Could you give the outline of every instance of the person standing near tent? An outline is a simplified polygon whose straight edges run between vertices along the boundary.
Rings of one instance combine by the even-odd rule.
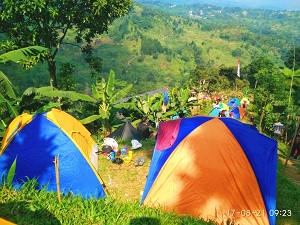
[[[300,133],[298,130],[298,133],[294,141],[294,143],[292,143],[293,139],[292,139],[287,143],[288,145],[293,144],[290,155],[292,157],[295,159],[299,159],[298,158],[300,155]]]
[[[145,139],[154,138],[156,137],[156,131],[152,130],[149,129],[153,127],[152,126],[148,124],[149,120],[146,116],[143,116],[140,123],[137,125],[137,129]]]
[[[274,139],[277,140],[279,140],[283,133],[284,127],[284,126],[279,119],[278,122],[274,123],[273,128]]]

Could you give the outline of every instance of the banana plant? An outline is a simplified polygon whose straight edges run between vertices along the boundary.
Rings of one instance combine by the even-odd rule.
[[[169,109],[177,112],[186,108],[189,106],[188,100],[189,96],[189,92],[190,92],[189,88],[184,89],[182,88],[179,89],[173,88],[170,93],[169,100]]]
[[[30,69],[36,64],[40,61],[42,61],[46,58],[49,53],[49,49],[39,46],[30,46],[28,47],[12,50],[0,55],[0,63],[5,63],[11,61],[20,64],[23,68],[28,69]],[[8,48],[6,47],[10,44],[3,42],[1,43],[0,44],[0,48],[3,49]]]
[[[93,102],[93,103],[97,102],[93,97],[73,91],[64,91],[56,89],[50,86],[46,86],[38,88],[33,87],[27,88],[22,95],[19,103],[20,107],[20,111],[22,112],[26,110],[32,113],[36,113],[43,112],[55,107],[58,108],[71,108],[69,104],[74,104],[74,102],[80,101],[89,102]]]
[[[0,42],[0,50],[6,50],[7,52],[0,55],[0,63],[5,63],[9,61],[20,64],[24,68],[28,69],[33,67],[37,62],[42,61],[46,57],[48,53],[48,49],[43,47],[37,46],[32,46],[19,49],[15,49],[16,47],[11,41]],[[8,78],[6,77],[4,73],[0,71],[0,105],[1,109],[0,114],[0,139],[2,138],[8,122],[18,116],[18,112],[16,104],[17,98],[12,85]]]
[[[18,116],[18,112],[16,104],[16,98],[17,98],[10,81],[5,75],[4,73],[0,71],[0,122],[0,139],[3,137],[8,123],[17,116]]]
[[[168,120],[170,117],[172,115],[176,112],[172,110],[168,110],[167,112],[163,112],[162,109],[163,99],[163,95],[161,94],[156,94],[152,96],[150,96],[146,94],[147,95],[141,96],[136,96],[134,101],[136,102],[135,107],[136,105],[136,110],[137,110],[143,115],[147,116],[150,120],[154,120],[156,123],[161,120]],[[138,121],[136,121],[132,123],[134,124]]]
[[[96,83],[97,84],[92,85],[92,92],[93,96],[97,101],[99,114],[90,116],[79,121],[83,124],[87,124],[95,121],[100,120],[102,127],[103,131],[111,132],[111,128],[110,119],[114,108],[121,108],[127,104],[121,103],[114,103],[125,97],[129,92],[132,87],[132,83],[128,85],[122,89],[116,92],[115,89],[115,74],[112,69],[109,74],[107,83],[104,78],[99,78]]]

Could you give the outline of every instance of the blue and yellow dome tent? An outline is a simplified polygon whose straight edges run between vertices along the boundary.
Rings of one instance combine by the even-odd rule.
[[[197,218],[212,219],[221,223],[229,219],[233,220],[238,224],[249,224],[254,225],[275,224],[275,216],[269,215],[270,210],[276,210],[276,178],[277,156],[277,142],[253,129],[237,120],[230,118],[221,118],[201,116],[190,118],[185,118],[171,121],[161,122],[159,126],[157,139],[142,198],[141,205],[152,207],[163,207],[165,210],[179,214],[191,215]]]
[[[0,174],[6,175],[15,158],[16,160],[16,169],[13,181],[14,188],[20,188],[24,181],[31,179],[36,179],[39,185],[38,190],[46,186],[48,191],[57,191],[54,159],[58,156],[59,168],[60,188],[63,195],[70,192],[76,195],[80,195],[84,198],[100,198],[105,197],[105,192],[101,183],[102,180],[98,173],[98,157],[96,153],[98,149],[97,145],[92,138],[90,132],[76,119],[67,113],[53,108],[51,111],[35,115],[23,114],[15,118],[10,124],[2,141],[2,150],[0,156]]]

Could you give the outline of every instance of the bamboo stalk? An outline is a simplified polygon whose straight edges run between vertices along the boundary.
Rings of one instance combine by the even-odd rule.
[[[55,156],[54,164],[55,164],[56,179],[57,193],[58,197],[58,201],[61,202],[60,190],[60,186],[59,171],[59,163],[58,156]]]
[[[297,135],[300,124],[300,117],[297,122],[297,124],[294,135],[293,139],[291,143],[289,151],[286,158],[285,165],[286,166],[290,157],[290,155],[292,151],[293,146]]]

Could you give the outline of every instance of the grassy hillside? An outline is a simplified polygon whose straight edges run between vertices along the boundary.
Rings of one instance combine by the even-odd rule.
[[[134,84],[131,95],[166,86],[182,86],[188,80],[191,73],[200,62],[208,67],[236,67],[238,55],[241,59],[241,69],[259,56],[263,56],[272,59],[278,66],[283,66],[284,53],[291,48],[289,36],[283,35],[290,31],[296,36],[300,33],[298,28],[291,30],[291,24],[283,21],[295,20],[295,15],[287,12],[283,15],[283,20],[271,20],[259,10],[252,10],[248,12],[240,10],[228,17],[230,10],[224,14],[216,16],[219,9],[206,6],[201,8],[207,16],[206,19],[199,17],[198,12],[200,12],[199,6],[193,6],[193,16],[189,16],[189,8],[178,8],[172,11],[166,6],[162,6],[162,10],[155,9],[151,6],[140,5],[136,3],[132,11],[126,16],[115,21],[109,29],[108,33],[94,39],[93,44],[96,54],[103,59],[103,72],[100,76],[106,76],[111,68],[115,71],[117,79]],[[84,63],[79,49],[84,43],[77,44],[73,42],[74,35],[69,33],[66,41],[63,45],[57,59],[57,69],[60,65],[59,62],[71,61],[75,66],[75,78],[78,83],[77,90],[82,92],[94,82],[96,78],[91,78],[89,74],[90,70]],[[1,68],[21,93],[29,86],[44,86],[49,84],[49,78],[45,65],[38,66],[31,71],[24,71],[15,65],[8,65]],[[145,39],[159,42],[163,50],[146,55],[142,50]],[[255,20],[254,13],[259,16],[259,21]],[[247,15],[241,19],[240,15]]]

